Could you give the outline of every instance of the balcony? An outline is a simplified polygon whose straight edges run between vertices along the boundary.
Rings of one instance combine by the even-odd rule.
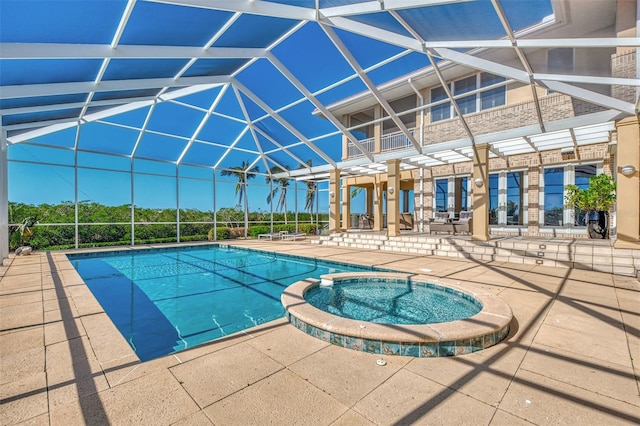
[[[349,141],[348,148],[348,158],[354,158],[363,157],[364,155],[356,145]],[[358,141],[370,152],[373,152],[375,144],[374,142],[374,138],[369,138]]]
[[[402,131],[390,133],[382,136],[381,141],[381,152],[385,152],[404,149],[412,146],[411,142],[405,135]],[[415,137],[416,132],[416,128],[410,128],[409,131],[411,135]]]

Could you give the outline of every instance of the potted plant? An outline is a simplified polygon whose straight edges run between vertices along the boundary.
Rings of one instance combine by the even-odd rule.
[[[585,221],[589,238],[600,239],[609,238],[609,211],[613,204],[616,198],[616,184],[611,176],[604,174],[591,176],[589,180],[589,186],[583,190],[576,185],[567,185],[567,192],[565,198],[567,205],[578,208],[585,216]]]
[[[29,243],[34,233],[34,228],[38,223],[38,219],[34,216],[30,216],[23,219],[22,221],[17,227],[15,232],[19,235],[20,241],[20,246],[16,249],[15,254],[31,254],[31,248]]]

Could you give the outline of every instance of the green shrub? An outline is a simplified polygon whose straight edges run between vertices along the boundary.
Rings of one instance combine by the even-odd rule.
[[[257,238],[260,234],[265,234],[270,232],[270,227],[265,225],[256,225],[258,226],[253,226],[249,228],[249,233],[248,231],[249,236],[253,238]],[[275,231],[275,227],[273,232],[278,232],[276,231]]]
[[[229,239],[230,237],[230,228],[224,227],[218,227],[215,229],[216,233],[216,240],[222,240]],[[214,228],[211,228],[208,233],[207,236],[207,240],[212,241],[214,240]]]

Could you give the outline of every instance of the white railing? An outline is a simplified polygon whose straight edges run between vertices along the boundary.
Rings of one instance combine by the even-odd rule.
[[[353,142],[349,142],[348,147],[348,157],[351,158],[360,157],[365,156],[360,150]],[[374,148],[374,138],[364,139],[359,141],[362,146],[370,152],[373,152]]]
[[[404,149],[413,146],[411,142],[402,131],[397,131],[399,132],[390,133],[382,136],[381,141],[381,151],[383,152]],[[415,137],[415,128],[409,129],[411,135]]]

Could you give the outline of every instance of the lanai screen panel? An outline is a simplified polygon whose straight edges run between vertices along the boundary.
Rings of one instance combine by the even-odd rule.
[[[541,105],[527,131],[537,135],[562,130],[550,125],[567,102],[573,111],[566,119],[612,111],[632,115],[638,86],[636,75],[620,75],[611,67],[591,67],[588,58],[609,57],[616,49],[615,33],[607,32],[616,25],[615,2],[566,3],[577,25],[556,29],[552,24],[563,19],[567,8],[549,0],[414,1],[328,0],[265,0],[205,3],[193,0],[143,1],[7,1],[0,2],[0,106],[3,129],[9,144],[40,142],[40,136],[76,128],[79,136],[71,148],[83,152],[96,152],[217,168],[234,167],[234,160],[260,167],[262,174],[275,166],[296,171],[310,162],[313,167],[339,167],[342,160],[342,138],[358,142],[339,114],[333,115],[335,105],[358,100],[366,108],[380,103],[388,119],[409,139],[413,138],[388,103],[395,100],[394,84],[425,74],[436,87],[449,78],[455,65],[473,72],[490,72],[502,77],[507,85],[519,84],[558,94],[557,104]],[[465,109],[464,100],[449,92],[455,139],[470,145],[482,137],[496,143],[528,135],[493,135],[457,114]],[[430,158],[446,162],[459,162],[459,152]],[[358,147],[362,164],[376,160],[375,155]],[[563,38],[578,38],[577,47],[567,51]],[[411,155],[420,155],[417,138],[407,145]],[[538,27],[548,28],[541,38],[529,36]],[[445,143],[451,140],[433,139],[427,131],[427,143]],[[100,134],[111,134],[116,141],[106,141]],[[513,153],[530,149],[519,143]],[[580,134],[577,144],[592,140]],[[561,137],[558,144],[574,144]]]

